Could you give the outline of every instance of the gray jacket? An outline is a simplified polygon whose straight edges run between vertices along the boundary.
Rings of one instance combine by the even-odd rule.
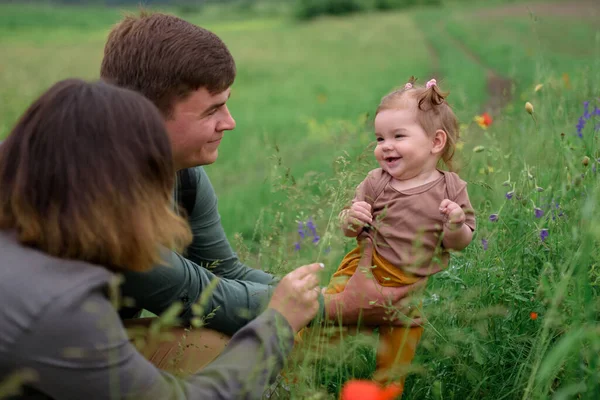
[[[293,345],[293,334],[289,325],[281,315],[271,309],[267,310],[236,333],[222,354],[199,373],[183,381],[157,369],[137,352],[128,339],[119,317],[107,295],[107,288],[114,275],[105,268],[82,262],[58,259],[19,244],[12,233],[0,231],[0,383],[13,373],[27,368],[35,373],[36,379],[27,383],[27,394],[16,398],[94,399],[259,399],[265,387],[275,379]]]

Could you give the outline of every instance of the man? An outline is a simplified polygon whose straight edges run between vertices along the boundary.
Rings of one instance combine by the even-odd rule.
[[[106,43],[101,69],[101,78],[114,84],[141,92],[158,107],[165,119],[179,179],[175,195],[187,211],[194,238],[185,255],[170,252],[165,259],[166,266],[159,266],[149,273],[127,273],[122,289],[123,296],[134,299],[135,306],[159,314],[178,301],[183,303],[182,320],[187,323],[193,318],[192,305],[197,302],[202,292],[218,277],[218,283],[213,287],[204,308],[205,313],[215,312],[207,322],[207,327],[227,335],[232,335],[260,313],[268,302],[276,279],[271,275],[243,264],[232,250],[221,225],[215,192],[202,166],[214,163],[218,156],[218,148],[226,132],[235,129],[235,122],[226,105],[236,74],[236,65],[226,45],[214,34],[174,16],[144,13],[139,17],[127,17],[112,30]],[[320,314],[354,324],[362,313],[363,321],[380,321],[386,311],[370,300],[379,300],[379,305],[389,298],[396,303],[412,288],[384,288],[358,273],[348,284],[352,290],[320,301],[327,309]],[[129,309],[121,314],[127,318],[134,315]],[[365,298],[357,298],[356,293],[365,294]]]

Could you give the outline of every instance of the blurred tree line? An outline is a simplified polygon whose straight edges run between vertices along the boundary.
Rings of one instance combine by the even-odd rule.
[[[295,17],[303,20],[315,18],[321,15],[340,15],[371,10],[386,10],[408,8],[421,5],[438,6],[445,2],[458,0],[0,0],[0,3],[11,3],[15,4],[32,3],[60,4],[67,5],[94,6],[167,6],[175,8],[184,14],[200,12],[204,6],[213,5],[221,5],[225,6],[234,5],[249,11],[257,5],[266,3],[283,5],[292,12]],[[511,2],[516,0],[505,0]]]

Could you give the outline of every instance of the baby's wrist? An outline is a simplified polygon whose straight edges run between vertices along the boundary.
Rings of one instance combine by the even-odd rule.
[[[465,224],[465,221],[458,222],[454,222],[448,221],[444,224],[444,228],[451,232],[460,231],[458,230],[462,229]]]

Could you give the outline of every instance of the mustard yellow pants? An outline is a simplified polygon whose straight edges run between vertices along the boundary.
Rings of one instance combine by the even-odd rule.
[[[409,327],[382,325],[379,328],[379,339],[377,353],[377,363],[374,379],[383,384],[393,384],[399,386],[403,389],[406,372],[415,355],[417,346],[423,333],[423,327]],[[416,283],[419,279],[418,277],[410,276],[391,264],[373,251],[373,265],[376,267],[372,269],[373,275],[382,286],[396,287]],[[342,292],[348,280],[356,272],[361,255],[361,248],[357,247],[345,256],[332,278],[325,292],[332,294]],[[300,332],[299,341],[306,332]]]

